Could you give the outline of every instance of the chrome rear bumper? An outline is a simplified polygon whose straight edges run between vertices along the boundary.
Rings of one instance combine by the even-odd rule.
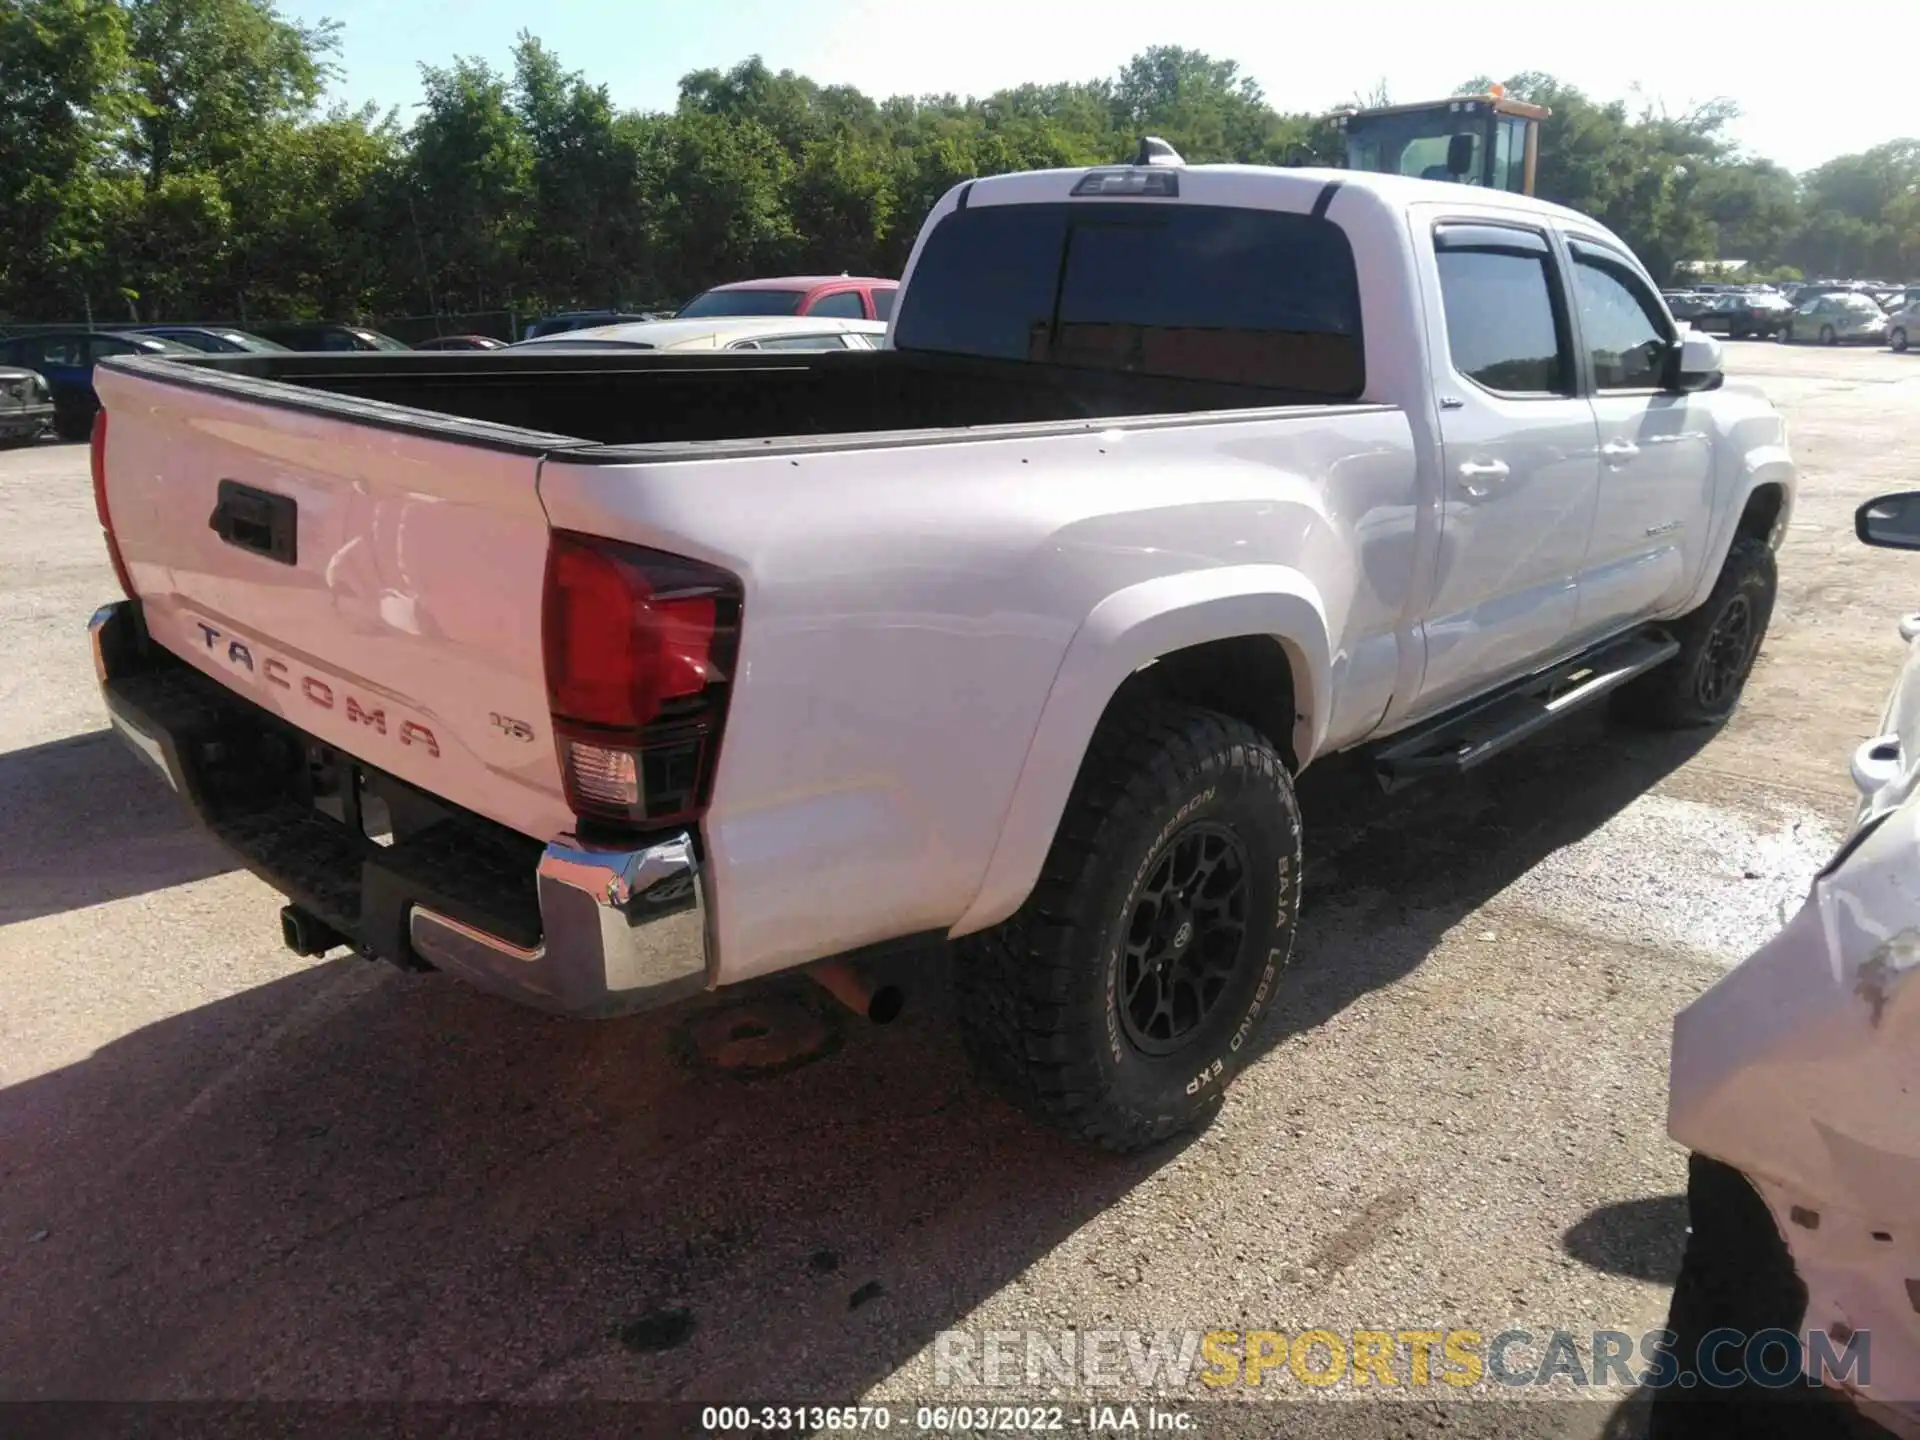
[[[681,832],[638,849],[619,851],[588,848],[569,835],[548,844],[538,864],[538,889],[544,939],[530,950],[418,904],[410,910],[409,929],[412,948],[424,960],[482,987],[552,1012],[591,1016],[630,1013],[678,999],[705,987],[708,972],[707,913],[699,864],[691,834]]]

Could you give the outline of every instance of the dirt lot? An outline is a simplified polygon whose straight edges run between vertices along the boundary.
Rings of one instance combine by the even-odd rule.
[[[1859,500],[1920,482],[1920,359],[1752,343],[1729,348],[1735,383],[1758,385],[1787,411],[1804,476],[1771,637],[1742,711],[1722,734],[1650,739],[1583,722],[1395,811],[1331,770],[1305,786],[1312,871],[1282,1043],[1240,1082],[1211,1132],[1180,1148],[1125,1161],[1066,1150],[979,1091],[963,1071],[935,965],[898,1024],[877,1030],[825,1017],[838,1042],[823,1059],[772,1079],[718,1073],[688,1060],[693,1011],[606,1025],[550,1021],[430,977],[349,960],[297,962],[278,944],[275,896],[187,828],[173,799],[104,729],[81,627],[113,587],[92,516],[84,446],[0,453],[0,1296],[0,1397],[811,1400],[933,1398],[932,1338],[943,1329],[1430,1327],[1639,1330],[1662,1317],[1681,1242],[1683,1156],[1665,1139],[1663,1080],[1670,1015],[1776,927],[1831,849],[1850,807],[1847,755],[1873,729],[1900,656],[1893,623],[1919,587],[1920,561],[1859,548],[1850,527]],[[1580,1426],[1609,1424],[1615,1391],[1580,1407]]]

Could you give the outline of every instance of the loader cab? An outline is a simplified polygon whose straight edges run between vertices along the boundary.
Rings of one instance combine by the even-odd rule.
[[[1455,96],[1447,100],[1342,111],[1331,118],[1345,138],[1346,168],[1468,184],[1532,195],[1537,167],[1539,122],[1552,112],[1546,107],[1511,99],[1497,85],[1486,93]]]

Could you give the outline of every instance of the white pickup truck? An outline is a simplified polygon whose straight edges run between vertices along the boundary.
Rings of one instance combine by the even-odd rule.
[[[285,894],[287,943],[433,967],[551,1010],[603,1016],[817,962],[951,937],[964,1039],[977,1064],[1019,1102],[1080,1139],[1131,1149],[1201,1122],[1269,1023],[1298,914],[1301,841],[1293,778],[1318,758],[1363,747],[1388,787],[1473,764],[1602,694],[1661,725],[1714,723],[1734,706],[1766,626],[1795,482],[1781,418],[1757,396],[1723,388],[1718,341],[1678,330],[1628,248],[1583,215],[1506,193],[1350,172],[1155,163],[986,177],[954,188],[925,221],[881,352],[696,356],[570,351],[126,359],[103,365],[93,467],[100,518],[126,596],[91,621],[110,716],[244,863]]]

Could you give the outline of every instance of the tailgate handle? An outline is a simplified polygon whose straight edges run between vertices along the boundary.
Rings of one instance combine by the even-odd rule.
[[[297,507],[293,498],[249,487],[231,479],[221,479],[218,486],[217,501],[208,524],[227,543],[290,566],[296,564]]]

